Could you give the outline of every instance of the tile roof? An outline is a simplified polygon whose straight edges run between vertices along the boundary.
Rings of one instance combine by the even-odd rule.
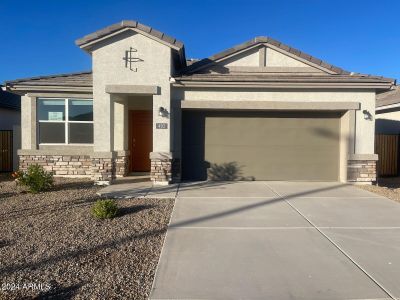
[[[330,64],[303,52],[269,37],[256,37],[248,41],[201,60],[195,61],[181,71],[180,76],[176,77],[176,81],[199,82],[260,82],[289,82],[322,83],[326,82],[333,83],[369,83],[373,84],[380,83],[391,85],[395,82],[395,79],[346,71],[336,66]],[[227,73],[223,74],[213,73],[207,73],[203,71],[209,67],[214,66],[217,62],[236,53],[251,47],[254,47],[260,44],[269,44],[292,54],[302,59],[329,71],[332,74],[297,74],[295,73],[291,74],[255,73],[251,74],[247,73]]]
[[[184,82],[208,82],[233,83],[237,82],[244,83],[298,83],[302,82],[307,83],[371,83],[373,84],[377,83],[392,84],[394,80],[376,76],[358,74],[352,75],[331,75],[327,74],[317,75],[277,74],[271,74],[265,73],[263,74],[199,74],[183,75],[174,77],[177,83]],[[14,80],[5,82],[5,85],[10,88],[14,86],[20,86],[37,87],[44,86],[67,87],[92,87],[92,72],[81,72],[79,73],[73,73],[47,76],[35,77]]]
[[[252,82],[256,83],[279,82],[298,83],[302,82],[307,83],[361,83],[381,84],[389,85],[393,84],[394,80],[378,76],[364,75],[359,74],[355,75],[349,75],[323,74],[319,75],[275,74],[263,73],[265,74],[200,74],[182,75],[174,78],[178,82],[218,82],[222,83],[233,82],[231,83],[237,82],[248,83]]]
[[[228,56],[245,49],[259,44],[269,44],[279,48],[312,63],[322,67],[331,71],[337,74],[350,74],[350,72],[344,70],[336,66],[330,64],[294,48],[269,37],[262,36],[256,37],[248,41],[230,48],[194,63],[187,67],[182,73],[191,73],[202,67]]]
[[[200,60],[185,60],[182,65],[184,66],[175,77],[178,85],[184,82],[212,82],[231,83],[240,82],[251,84],[253,81],[255,84],[264,82],[269,83],[283,83],[287,82],[292,83],[316,83],[321,86],[324,83],[335,83],[340,84],[363,83],[378,84],[380,89],[389,88],[395,81],[394,79],[357,73],[351,73],[277,41],[268,37],[257,37],[251,40],[216,54],[208,58]],[[207,73],[203,71],[205,67],[214,65],[217,61],[250,47],[255,46],[259,44],[270,44],[332,72],[317,74],[300,74],[294,73],[290,74],[256,73]],[[6,86],[12,89],[13,86],[24,87],[31,87],[50,86],[55,88],[64,87],[69,87],[87,89],[92,87],[92,71],[46,76],[34,77],[14,80],[5,82]],[[124,28],[134,27],[153,35],[160,39],[173,44],[182,48],[182,53],[176,53],[182,60],[184,57],[184,51],[183,44],[177,40],[135,21],[123,21],[87,36],[77,41],[77,44],[81,45],[97,39]]]
[[[125,28],[134,28],[146,33],[160,40],[161,40],[175,48],[181,49],[185,46],[183,43],[175,38],[168,35],[153,28],[132,20],[124,20],[120,22],[109,26],[95,32],[87,35],[82,38],[76,40],[75,42],[78,46],[82,46],[86,44],[94,41],[101,38]]]
[[[25,86],[23,85],[32,86],[60,86],[60,87],[64,86],[85,87],[92,87],[92,71],[85,71],[83,72],[69,73],[53,75],[46,76],[42,76],[26,78],[18,79],[10,81],[6,81],[5,84],[7,87],[11,87],[17,85]]]
[[[393,86],[395,87],[391,90],[383,93],[378,94],[376,98],[376,107],[380,107],[389,105],[396,104],[400,103],[400,87],[398,86]]]

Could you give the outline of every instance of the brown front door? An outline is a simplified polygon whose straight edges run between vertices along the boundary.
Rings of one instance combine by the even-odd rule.
[[[129,118],[129,139],[130,161],[130,171],[135,172],[150,172],[150,160],[149,155],[152,150],[152,111],[136,110],[134,111],[130,111]]]

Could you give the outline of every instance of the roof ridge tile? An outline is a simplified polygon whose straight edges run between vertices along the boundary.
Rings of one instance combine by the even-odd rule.
[[[75,42],[77,45],[82,47],[86,44],[93,42],[98,39],[106,36],[124,28],[136,28],[136,29],[149,34],[165,42],[170,45],[178,48],[179,50],[184,48],[184,44],[180,41],[175,38],[155,29],[151,27],[134,20],[123,20],[119,22],[108,26],[93,33],[88,34],[83,37],[76,40]]]

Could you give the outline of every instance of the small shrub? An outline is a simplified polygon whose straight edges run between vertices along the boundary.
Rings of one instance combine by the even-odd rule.
[[[15,172],[11,175],[16,179],[17,184],[27,187],[29,192],[36,193],[48,190],[53,186],[53,174],[44,170],[42,166],[36,165],[30,165],[26,172],[20,171]]]
[[[95,204],[94,204],[92,208],[92,212],[93,216],[99,219],[107,219],[114,218],[117,214],[119,209],[115,201],[110,199],[105,199],[107,200],[97,200]]]

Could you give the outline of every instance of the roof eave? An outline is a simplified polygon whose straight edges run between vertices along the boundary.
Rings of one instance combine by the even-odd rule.
[[[192,87],[218,87],[225,88],[223,87],[236,88],[300,88],[323,89],[362,89],[385,90],[389,89],[393,84],[382,82],[378,83],[368,82],[364,83],[360,82],[292,82],[283,81],[265,82],[243,82],[237,81],[233,82],[199,81],[191,81],[177,80],[177,82],[173,84],[173,87],[179,88]]]
[[[388,110],[396,108],[399,108],[400,110],[400,99],[398,102],[389,104],[386,104],[380,105],[378,102],[376,106],[376,111],[381,111]]]
[[[64,92],[69,93],[73,92],[84,93],[93,93],[93,88],[90,86],[60,86],[40,85],[6,85],[6,87],[7,91],[20,95],[24,95],[31,92]]]

